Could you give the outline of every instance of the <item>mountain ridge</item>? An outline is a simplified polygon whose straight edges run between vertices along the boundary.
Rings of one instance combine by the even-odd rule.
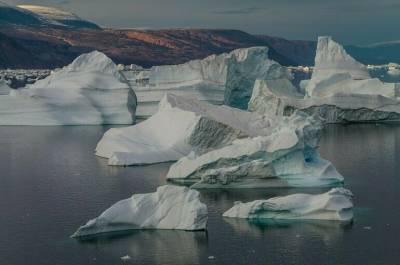
[[[264,35],[253,35],[240,30],[228,29],[198,29],[190,28],[168,29],[119,29],[101,28],[91,22],[81,19],[76,15],[69,12],[48,7],[36,6],[25,6],[26,9],[11,6],[0,2],[0,37],[4,40],[1,46],[3,50],[0,54],[0,68],[44,68],[49,69],[63,66],[68,64],[80,54],[94,50],[103,52],[117,63],[128,64],[136,64],[146,67],[157,65],[174,64],[182,63],[195,59],[201,59],[209,55],[229,52],[235,49],[256,46],[268,46],[270,50],[270,57],[283,65],[302,65],[313,66],[316,48],[316,41],[292,40]],[[400,63],[400,43],[393,42],[368,46],[345,46],[346,50],[359,61],[365,64],[383,64],[391,62]],[[36,13],[31,11],[36,9]]]

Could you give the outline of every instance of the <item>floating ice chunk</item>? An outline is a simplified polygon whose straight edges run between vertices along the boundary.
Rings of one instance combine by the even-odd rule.
[[[169,94],[168,93],[160,103],[159,111],[149,119],[136,125],[124,128],[118,128],[107,131],[97,146],[96,155],[109,159],[109,165],[134,165],[147,164],[177,160],[193,151],[200,153],[232,143],[236,139],[250,136],[267,135],[272,129],[273,120],[266,119],[260,115],[224,106],[218,106],[196,100]]]
[[[295,194],[283,197],[277,197],[266,200],[258,200],[246,203],[236,202],[234,206],[223,214],[224,217],[234,218],[257,219],[291,219],[314,220],[324,220],[347,221],[351,221],[353,218],[353,214],[352,210],[353,206],[352,199],[353,195],[349,190],[342,188],[335,188],[326,193],[317,195],[301,194]]]
[[[9,96],[0,98],[0,125],[63,125],[128,124],[133,123],[136,105],[136,98],[134,93],[117,69],[116,65],[106,56],[102,53],[95,51],[80,56],[69,65],[60,70],[54,72],[46,78],[24,88],[14,91]]]
[[[128,255],[121,257],[122,262],[123,261],[126,261],[131,260],[131,257]]]
[[[375,78],[370,78],[365,74],[366,68],[346,54],[342,46],[328,38],[319,38],[316,60],[316,69],[313,73],[311,80],[307,82],[306,95],[300,95],[297,91],[288,89],[285,85],[263,80],[256,81],[249,107],[250,110],[265,114],[284,115],[290,115],[296,110],[301,110],[311,115],[320,116],[326,123],[377,121],[387,121],[400,120],[400,84],[390,83],[385,83]]]
[[[193,184],[192,188],[244,188],[267,187],[298,187],[331,186],[341,183],[343,178],[329,161],[320,158],[315,150],[319,140],[320,123],[304,114],[299,113],[290,117],[275,118],[280,122],[274,126],[274,130],[268,135],[235,140],[232,144],[198,155],[194,153],[182,158],[171,166],[166,179],[177,183]]]
[[[193,231],[206,229],[207,219],[207,206],[199,201],[199,193],[186,187],[180,187],[168,185],[159,187],[155,193],[141,194],[137,194],[128,199],[118,202],[105,211],[98,217],[90,221],[85,225],[79,228],[71,237],[82,237],[105,233],[126,231],[140,229],[168,229]]]
[[[359,94],[380,95],[390,97],[394,97],[394,84],[385,84],[377,79],[372,79],[369,74],[366,66],[358,62],[346,53],[345,49],[339,44],[333,41],[331,37],[320,37],[319,36],[315,61],[315,67],[311,79],[308,83],[306,90],[308,95],[314,97],[324,97],[340,93],[345,94]]]
[[[181,96],[189,97],[219,105],[223,104],[239,108],[246,109],[256,79],[265,79],[290,78],[290,74],[285,67],[280,66],[278,63],[268,58],[268,47],[252,47],[248,48],[238,49],[231,52],[218,55],[213,55],[201,60],[193,60],[183,64],[162,66],[155,66],[148,70],[138,71],[129,71],[125,73],[131,85],[134,89],[138,97],[138,106],[137,115],[141,117],[147,117],[153,115],[157,110],[159,101],[163,98],[166,93],[172,93]]]

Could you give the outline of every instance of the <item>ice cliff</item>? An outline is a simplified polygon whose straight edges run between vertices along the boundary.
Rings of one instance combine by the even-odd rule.
[[[115,204],[105,211],[98,217],[90,221],[85,225],[79,228],[72,236],[76,238],[106,233],[126,231],[140,229],[169,229],[193,231],[206,229],[207,221],[207,206],[199,201],[199,192],[185,187],[180,187],[168,185],[159,187],[155,193],[141,194],[137,194],[128,199],[120,201]]]
[[[290,115],[295,110],[301,110],[311,115],[321,116],[327,123],[400,120],[400,85],[393,83],[385,83],[375,78],[370,78],[365,66],[351,58],[344,50],[342,46],[335,42],[329,37],[319,37],[315,64],[315,69],[310,80],[303,83],[305,94],[298,91],[286,79],[276,80],[256,80],[249,106],[249,110],[278,115]]]
[[[0,125],[84,125],[107,124],[131,124],[135,118],[136,98],[134,93],[117,69],[116,65],[106,56],[102,53],[96,51],[80,56],[69,65],[58,71],[54,72],[48,77],[22,89],[12,91],[10,95],[0,97]]]
[[[149,117],[157,111],[158,103],[167,92],[181,96],[189,97],[216,104],[223,104],[239,108],[246,109],[256,79],[265,79],[290,78],[289,72],[283,67],[274,61],[268,58],[268,47],[253,47],[251,48],[238,49],[229,53],[225,53],[220,55],[212,55],[202,60],[194,60],[183,64],[177,65],[157,66],[145,71],[131,72],[126,72],[127,79],[129,80],[138,97],[138,106],[137,115],[140,117]]]
[[[277,197],[266,200],[258,200],[246,203],[236,202],[234,206],[223,214],[224,217],[235,218],[241,218],[253,220],[266,219],[284,220],[288,219],[319,220],[350,221],[353,219],[353,214],[352,210],[353,206],[352,199],[353,195],[350,191],[343,188],[335,188],[326,193],[317,195],[301,194],[295,194],[283,197]]]
[[[261,115],[255,114],[225,106],[218,106],[205,102],[175,95],[166,94],[160,103],[159,111],[150,118],[136,125],[124,128],[114,128],[107,131],[97,146],[96,155],[109,159],[109,165],[132,165],[149,164],[177,160],[193,151],[200,153],[229,144],[238,138],[268,134],[270,129],[269,120],[265,120]]]

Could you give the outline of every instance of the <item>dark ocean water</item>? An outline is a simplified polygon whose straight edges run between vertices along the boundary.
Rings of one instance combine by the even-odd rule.
[[[95,217],[114,203],[135,193],[153,192],[157,186],[165,184],[164,177],[170,164],[163,164],[141,167],[119,168],[106,166],[106,160],[94,156],[93,151],[97,142],[107,128],[94,126],[82,127],[0,127],[0,265],[47,265],[68,264],[75,265],[98,264],[102,265],[125,264],[293,264],[315,265],[335,264],[352,265],[400,265],[400,125],[332,125],[325,129],[321,143],[321,154],[332,162],[345,177],[347,186],[355,195],[355,222],[351,225],[343,226],[334,222],[251,224],[244,220],[239,221],[221,218],[222,213],[238,200],[246,201],[297,192],[320,193],[326,189],[273,189],[201,191],[202,199],[209,207],[209,217],[208,232],[152,231],[138,231],[125,236],[102,238],[87,242],[81,242],[68,238],[74,231],[88,220]],[[126,255],[133,257],[128,261],[123,261],[119,258]]]

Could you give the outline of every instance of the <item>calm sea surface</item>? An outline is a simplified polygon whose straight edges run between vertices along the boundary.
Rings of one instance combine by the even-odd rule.
[[[201,191],[202,199],[209,207],[208,232],[152,231],[138,231],[124,237],[104,238],[88,242],[81,242],[68,238],[74,231],[88,220],[95,217],[114,203],[135,193],[153,192],[158,186],[165,184],[164,178],[170,164],[163,164],[141,167],[119,168],[107,166],[106,160],[96,157],[93,152],[96,144],[107,128],[94,126],[80,127],[0,127],[0,265],[55,265],[62,264],[75,265],[98,264],[103,265],[126,264],[280,264],[325,265],[329,264],[358,265],[399,265],[400,259],[400,125],[369,125],[332,125],[325,129],[321,143],[321,154],[332,162],[346,179],[346,187],[352,190],[355,195],[355,220],[352,225],[342,226],[334,222],[262,224],[251,224],[246,221],[230,220],[221,217],[222,213],[233,205],[233,201],[247,201],[295,192],[317,193],[327,191],[322,189],[273,189]],[[133,258],[124,262],[119,258],[126,255]]]

